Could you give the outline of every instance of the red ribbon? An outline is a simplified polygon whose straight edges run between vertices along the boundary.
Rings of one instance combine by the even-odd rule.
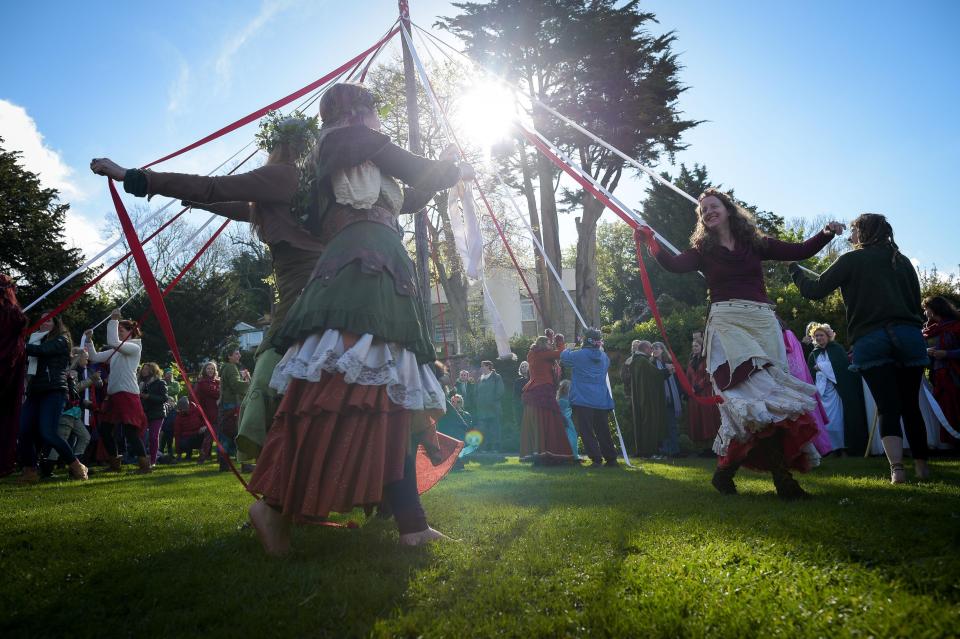
[[[180,371],[189,370],[184,366],[176,339],[163,297],[142,246],[127,212],[112,180],[107,178],[108,186],[123,232],[131,251],[141,279],[155,315]],[[247,484],[225,451],[215,431],[205,414],[201,412],[206,427],[217,445],[220,456],[226,460],[230,469],[244,487],[248,489]],[[199,401],[188,376],[184,373],[183,378],[190,396],[199,406]]]
[[[25,335],[36,331],[43,323],[61,313],[73,303],[82,295],[110,272],[116,268],[132,255],[129,251],[119,259],[89,282],[75,292],[53,310],[46,314],[36,323],[25,331]],[[187,211],[190,207],[184,207],[178,213],[143,240],[141,244],[146,244],[154,238]],[[226,174],[231,175],[241,167],[257,153],[256,149]],[[182,278],[182,273],[177,279]]]
[[[537,137],[523,127],[518,127],[523,136],[537,148],[559,168],[568,174],[595,197],[627,223],[635,231],[635,247],[640,274],[646,300],[654,317],[662,338],[671,357],[674,362],[678,360],[669,342],[642,257],[640,246],[640,239],[636,234],[640,226],[633,218],[623,211],[589,181],[568,165]],[[701,405],[716,405],[724,402],[720,396],[701,397],[697,395],[681,366],[675,366],[675,372],[678,382],[688,396]]]
[[[36,323],[25,330],[25,334],[29,334],[35,332],[42,324],[63,312],[67,308],[71,305],[88,290],[130,257],[131,253],[129,251],[99,274],[89,282],[73,293],[60,304],[51,311],[42,316]],[[185,207],[169,220],[162,225],[155,231],[143,240],[143,245],[147,243],[187,211],[189,207]]]
[[[271,111],[278,109],[318,88],[334,77],[361,63],[369,54],[388,41],[399,32],[399,27],[394,27],[386,36],[369,48],[331,72],[298,90],[258,110],[253,112],[189,145],[152,162],[141,168],[148,168],[194,149],[250,123],[262,117]]]

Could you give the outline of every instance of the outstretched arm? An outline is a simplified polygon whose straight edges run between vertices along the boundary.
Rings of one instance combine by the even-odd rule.
[[[818,277],[812,278],[805,274],[796,263],[790,264],[789,271],[794,283],[805,298],[812,299],[822,299],[844,284],[850,272],[849,259],[843,259],[847,256],[842,256]]]
[[[802,243],[787,242],[769,237],[765,238],[763,248],[761,252],[761,259],[768,260],[793,261],[807,259],[814,256],[828,244],[837,235],[843,231],[843,225],[837,222],[830,222],[821,231]]]
[[[125,191],[138,197],[162,195],[198,203],[233,202],[237,201],[258,202],[289,203],[296,191],[298,183],[298,175],[295,167],[284,164],[269,164],[245,173],[221,176],[203,176],[178,173],[157,172],[149,170],[127,169],[108,159],[104,158],[91,160],[91,171],[123,182]]]

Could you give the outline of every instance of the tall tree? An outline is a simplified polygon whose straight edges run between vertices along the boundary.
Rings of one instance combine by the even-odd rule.
[[[21,152],[6,150],[0,137],[0,271],[16,279],[18,286],[18,298],[25,305],[38,297],[64,277],[83,265],[84,257],[82,250],[67,246],[65,235],[65,222],[69,204],[61,202],[57,189],[43,187],[38,176],[21,165]],[[94,276],[95,271],[88,270],[50,296],[38,311],[53,307]],[[87,312],[95,312],[102,300],[97,297],[87,296],[64,315],[68,323],[83,323]]]
[[[614,0],[550,0],[536,3],[519,0],[495,0],[489,4],[456,3],[462,14],[440,22],[465,42],[467,54],[522,85],[531,98],[550,105],[645,163],[652,163],[662,154],[682,150],[681,133],[698,123],[680,118],[676,103],[684,88],[678,80],[679,64],[672,48],[675,38],[672,32],[657,36],[647,30],[656,19],[652,13],[640,11],[637,0],[618,6]],[[599,322],[599,292],[596,280],[596,226],[604,206],[584,190],[564,190],[562,200],[568,209],[579,209],[576,274],[578,305],[589,322]],[[621,159],[586,137],[554,121],[544,110],[535,108],[533,116],[537,128],[580,164],[582,168],[612,193],[620,182],[624,167]],[[536,164],[542,234],[547,255],[559,268],[560,260],[556,194],[557,172],[542,154]]]

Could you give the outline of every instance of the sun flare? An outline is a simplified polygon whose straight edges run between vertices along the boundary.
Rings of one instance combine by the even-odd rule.
[[[455,121],[455,125],[470,143],[489,149],[489,147],[510,137],[511,131],[511,124],[516,115],[514,96],[507,90],[496,83],[481,81],[471,86],[458,100]]]

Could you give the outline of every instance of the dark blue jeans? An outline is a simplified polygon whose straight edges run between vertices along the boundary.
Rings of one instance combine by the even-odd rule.
[[[37,446],[41,441],[57,451],[60,459],[66,464],[71,464],[76,458],[71,446],[59,435],[59,420],[64,408],[66,396],[64,392],[50,392],[37,395],[28,395],[21,408],[18,448],[18,454],[21,466],[25,468],[35,468],[37,464]]]

